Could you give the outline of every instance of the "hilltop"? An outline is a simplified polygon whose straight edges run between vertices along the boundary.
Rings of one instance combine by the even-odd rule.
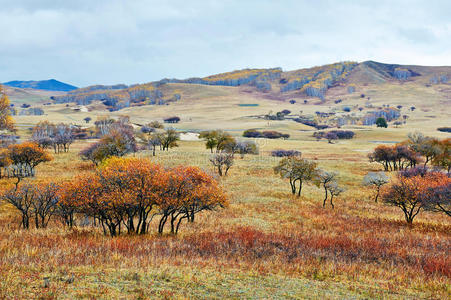
[[[51,80],[33,81],[11,81],[3,83],[4,85],[12,87],[21,88],[25,88],[42,90],[51,91],[61,91],[65,92],[70,91],[77,89],[78,88],[74,86],[66,83],[64,83],[54,79],[49,79]]]

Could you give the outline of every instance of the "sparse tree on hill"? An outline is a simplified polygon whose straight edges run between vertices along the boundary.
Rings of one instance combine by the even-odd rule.
[[[329,191],[330,195],[331,195],[330,200],[331,207],[334,208],[333,199],[334,197],[338,197],[341,193],[345,191],[344,188],[340,187],[336,181],[331,181],[333,182],[329,182],[326,186]],[[325,207],[325,205],[322,206]]]
[[[317,170],[316,173],[314,180],[318,186],[322,186],[324,189],[325,193],[325,197],[323,201],[323,207],[325,207],[327,199],[328,199],[328,191],[329,191],[328,187],[333,181],[334,183],[338,174],[334,172],[329,172],[322,170]]]
[[[54,158],[43,149],[39,147],[36,143],[29,142],[25,142],[21,144],[10,145],[8,148],[9,152],[9,157],[12,163],[8,170],[10,172],[10,176],[17,178],[16,189],[21,179],[27,177],[31,177],[35,175],[35,167],[41,163],[50,161]]]
[[[210,157],[210,161],[217,171],[219,176],[226,176],[228,172],[229,169],[233,166],[234,162],[234,157],[232,153],[216,153],[211,159]]]
[[[375,202],[377,202],[380,194],[380,191],[381,187],[389,182],[389,177],[383,172],[369,172],[364,178],[362,183],[366,186],[372,186],[376,189]]]
[[[316,169],[317,163],[313,162],[301,158],[297,156],[290,156],[282,159],[276,167],[274,167],[274,172],[280,175],[282,179],[288,178],[291,186],[291,191],[293,195],[297,192],[298,196],[301,196],[302,186],[305,181],[309,181],[313,179],[316,175]],[[297,182],[299,184],[298,189],[296,186]]]
[[[177,143],[180,139],[179,133],[174,129],[169,128],[164,131],[164,132],[159,134],[158,136],[160,140],[161,145],[163,152],[164,150],[168,151],[170,148],[177,147],[178,147],[178,143]]]
[[[204,131],[200,133],[199,138],[205,140],[206,148],[209,149],[210,149],[211,153],[213,153],[213,149],[217,146],[218,140],[218,132],[216,131]]]
[[[386,119],[382,117],[379,117],[376,121],[376,126],[379,127],[387,128],[388,126]]]

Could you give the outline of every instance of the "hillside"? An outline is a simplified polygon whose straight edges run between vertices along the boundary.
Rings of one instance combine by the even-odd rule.
[[[284,109],[292,112],[286,118],[274,122],[270,125],[282,130],[315,130],[314,124],[333,127],[342,126],[372,126],[378,117],[382,116],[391,122],[391,126],[419,121],[425,127],[449,126],[449,112],[444,108],[451,104],[451,84],[447,81],[451,74],[451,67],[405,66],[368,61],[363,63],[345,62],[284,72],[280,68],[268,69],[247,69],[218,74],[202,78],[192,78],[183,80],[165,79],[155,82],[130,86],[123,84],[109,86],[95,85],[66,92],[53,92],[31,89],[8,88],[7,92],[14,104],[29,104],[44,111],[42,116],[18,116],[19,122],[34,123],[46,118],[83,124],[86,117],[97,118],[98,115],[131,115],[139,124],[154,119],[161,120],[176,115],[183,120],[176,127],[187,130],[199,130],[213,127],[240,131],[250,128],[263,128],[269,125],[265,115],[270,114],[274,115]],[[21,114],[21,107],[17,107],[17,114]]]
[[[11,81],[3,83],[4,85],[13,87],[34,89],[50,91],[61,91],[65,92],[77,89],[77,87],[58,81],[54,79],[49,79],[51,80],[33,81]]]

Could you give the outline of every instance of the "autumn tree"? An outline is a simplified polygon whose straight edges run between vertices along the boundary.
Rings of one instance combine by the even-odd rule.
[[[11,160],[11,165],[8,171],[12,172],[12,177],[18,178],[17,179],[16,187],[20,180],[25,177],[35,176],[35,167],[41,163],[50,161],[53,159],[51,155],[47,153],[45,149],[40,148],[36,143],[30,142],[25,142],[21,144],[10,145],[8,148],[9,152],[9,157]]]
[[[204,131],[199,134],[199,138],[205,140],[205,144],[207,149],[210,149],[211,153],[213,153],[213,149],[217,146],[218,142],[218,132],[216,131]]]
[[[363,179],[363,184],[366,186],[374,187],[376,190],[375,200],[373,201],[377,202],[380,194],[381,187],[389,182],[389,177],[383,172],[369,172]]]
[[[433,198],[430,193],[437,189],[450,183],[451,179],[443,173],[437,172],[429,172],[423,176],[417,176],[407,177],[399,175],[396,181],[391,184],[382,194],[382,198],[385,203],[389,205],[395,206],[400,208],[404,214],[406,222],[410,225],[422,209],[428,206],[428,202],[424,199]]]
[[[2,85],[0,83],[0,130],[6,130],[13,131],[14,129],[14,121],[12,117],[11,118],[10,102],[8,97]]]
[[[30,219],[34,219],[35,228],[45,228],[50,220],[55,214],[59,200],[59,186],[54,183],[40,183],[38,184],[26,184],[17,188],[6,191],[2,196],[5,201],[13,205],[17,210],[21,212],[22,218],[21,224],[23,228],[28,229],[30,225]]]
[[[255,155],[259,153],[259,151],[258,147],[255,142],[251,141],[239,141],[237,142],[236,143],[236,148],[235,152],[239,153],[241,158],[244,158],[245,154],[253,154]]]
[[[96,173],[88,173],[80,175],[64,185],[61,200],[62,204],[68,207],[77,207],[77,212],[98,220],[105,233],[113,236],[120,235],[124,231],[120,228],[124,225],[128,234],[143,234],[148,232],[150,219],[157,215],[161,216],[159,223],[158,232],[163,233],[166,224],[171,224],[171,233],[176,234],[183,220],[194,221],[194,216],[201,211],[224,207],[227,203],[225,196],[215,180],[197,167],[179,167],[171,169],[166,169],[145,159],[113,157],[105,161]]]
[[[68,152],[71,144],[72,144],[74,140],[74,136],[72,128],[69,124],[60,123],[55,126],[55,132],[53,138],[53,145],[55,153],[66,152]]]
[[[9,150],[4,148],[0,148],[0,180],[3,176],[2,171],[2,169],[5,169],[10,166],[12,162],[9,155]]]
[[[405,145],[398,144],[394,146],[379,145],[375,148],[373,152],[368,155],[370,162],[377,162],[383,165],[385,171],[402,170],[408,167],[415,167],[419,161],[419,158],[417,153],[411,150]]]
[[[284,179],[288,178],[290,183],[292,194],[296,194],[297,189],[298,190],[297,195],[301,196],[302,186],[305,181],[311,181],[316,175],[316,170],[317,164],[297,156],[290,156],[282,159],[279,163],[274,169],[275,174],[279,174],[283,180]],[[298,189],[296,186],[297,182],[299,184]]]
[[[50,220],[52,216],[56,215],[57,209],[57,205],[59,201],[59,185],[52,182],[47,183],[42,183],[35,185],[35,195],[34,200],[32,203],[35,220],[35,228],[45,228]]]
[[[169,128],[163,132],[158,135],[163,152],[164,150],[168,151],[170,148],[177,147],[178,147],[178,143],[176,143],[180,140],[180,136],[179,134],[175,129]]]
[[[432,165],[443,169],[446,170],[448,174],[450,174],[451,166],[451,140],[450,138],[442,140],[438,143],[439,151],[439,153],[433,157],[432,161]]]
[[[145,149],[149,149],[152,150],[152,155],[155,156],[156,154],[156,150],[157,146],[161,146],[161,135],[154,131],[150,131],[146,133],[142,132],[141,134],[138,134],[138,138],[140,139],[140,143],[144,146]]]
[[[34,199],[36,196],[34,186],[27,184],[15,189],[11,189],[5,192],[1,197],[7,202],[14,206],[21,214],[21,225],[25,229],[29,229],[30,223],[30,219],[32,216],[32,207]]]
[[[425,210],[436,212],[441,212],[451,217],[451,179],[448,178],[448,180],[443,180],[443,184],[436,187],[430,187],[424,192],[419,196],[422,202]]]
[[[236,144],[236,140],[228,133],[221,130],[215,130],[213,131],[205,131],[200,133],[199,138],[204,139],[206,143],[206,148],[211,150],[212,154],[214,149],[216,148],[216,152],[224,151],[226,150],[231,153],[235,152]]]
[[[409,133],[407,142],[406,142],[410,149],[421,155],[425,158],[424,167],[432,160],[437,156],[440,155],[441,151],[440,142],[436,139],[429,137],[424,136],[421,132],[416,132],[414,133]]]
[[[55,126],[54,124],[49,122],[50,121],[42,121],[33,127],[32,132],[31,141],[37,143],[40,147],[45,149],[51,147],[53,144],[53,138],[55,134]]]
[[[164,196],[160,198],[158,203],[160,218],[158,229],[159,234],[163,233],[165,225],[169,222],[171,228],[170,233],[177,234],[181,223],[184,219],[194,223],[195,215],[205,210],[211,211],[217,208],[222,208],[228,205],[227,199],[216,181],[210,176],[197,167],[177,167],[170,172]]]
[[[115,156],[121,157],[129,153],[136,152],[137,150],[137,145],[133,130],[128,127],[118,128],[113,130],[109,133],[105,135],[97,142],[90,145],[79,153],[83,160],[89,160],[93,162],[97,165],[104,160],[110,157]]]

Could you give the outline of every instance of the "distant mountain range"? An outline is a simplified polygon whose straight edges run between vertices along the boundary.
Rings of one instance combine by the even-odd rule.
[[[54,79],[49,79],[51,80],[33,81],[11,81],[3,83],[4,85],[19,88],[27,88],[43,90],[50,91],[59,91],[66,92],[71,91],[77,89],[77,87],[72,85],[67,84]]]

